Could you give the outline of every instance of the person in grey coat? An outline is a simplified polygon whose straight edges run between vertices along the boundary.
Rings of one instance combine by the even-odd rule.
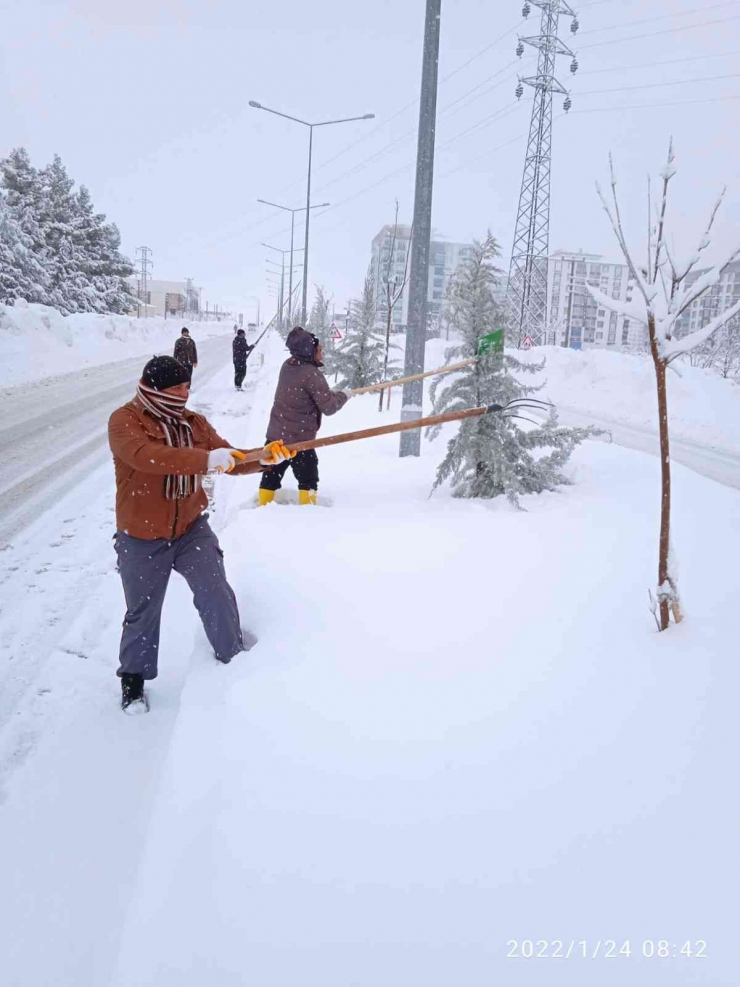
[[[322,371],[323,351],[318,337],[300,327],[295,327],[287,336],[286,345],[291,355],[281,368],[267,431],[268,441],[280,439],[286,444],[317,438],[323,415],[332,416],[343,407],[352,395],[347,391],[335,391],[330,388]],[[299,504],[316,504],[319,478],[316,450],[306,450],[298,453],[293,459],[263,472],[259,493],[259,502],[262,507],[271,502],[280,486],[289,464],[292,468],[299,488]]]

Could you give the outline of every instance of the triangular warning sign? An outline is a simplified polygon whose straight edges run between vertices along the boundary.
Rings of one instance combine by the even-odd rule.
[[[520,345],[520,349],[527,350],[531,348],[535,345],[531,335],[527,334],[522,341]]]
[[[336,340],[340,340],[343,338],[343,334],[334,321],[330,326],[331,334],[331,339]]]

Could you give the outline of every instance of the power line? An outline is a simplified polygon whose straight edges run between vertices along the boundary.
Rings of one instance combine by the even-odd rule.
[[[740,73],[736,73],[707,77],[677,80],[666,82],[639,84],[635,86],[628,86],[579,92],[579,97],[587,95],[632,90],[663,87],[667,86],[698,83],[701,82],[740,78]]]
[[[611,39],[607,41],[595,42],[585,45],[579,45],[578,52],[590,48],[652,37],[710,26],[718,24],[721,24],[740,19],[740,15],[735,15],[731,17],[709,21],[702,22],[698,24],[689,25],[666,29],[661,31],[631,36],[623,38]]]
[[[730,2],[717,3],[706,7],[694,8],[690,10],[680,11],[655,17],[641,19],[608,26],[591,29],[581,33],[581,36],[629,27],[639,24],[650,23],[671,19],[676,17],[692,15],[697,13],[702,14],[708,11],[721,8],[736,6],[736,0],[730,0]]]
[[[598,74],[627,71],[632,69],[649,68],[671,64],[725,57],[737,57],[738,51],[733,52],[688,56],[680,58],[646,62],[629,65],[622,65],[610,68],[605,68],[586,70],[579,70],[579,76],[591,74]]]
[[[633,110],[647,108],[674,106],[679,106],[737,100],[740,99],[740,95],[733,96],[717,97],[694,100],[685,100],[645,104],[628,104],[617,106],[571,110],[570,115],[583,113],[606,112],[620,110]]]
[[[357,139],[348,144],[333,156],[325,161],[319,163],[313,171],[317,171],[331,164],[350,150],[362,143],[381,130],[408,110],[418,105],[420,97],[416,97],[394,112],[390,116]],[[516,24],[479,50],[451,72],[441,78],[439,85],[443,85],[503,40],[518,30],[522,23],[521,18]],[[294,187],[300,181],[295,181],[284,187],[281,191]]]
[[[438,116],[438,120],[448,116],[453,116],[483,96],[488,94],[515,77],[517,73],[511,74],[460,106],[451,114],[450,112],[460,101],[516,63],[519,60],[515,59],[512,62],[465,93],[460,97],[442,109]],[[415,136],[417,132],[416,128],[413,128],[380,148],[373,154],[344,172],[320,186],[316,191],[322,191],[338,181],[362,170],[369,164],[388,151],[403,143],[410,138]]]

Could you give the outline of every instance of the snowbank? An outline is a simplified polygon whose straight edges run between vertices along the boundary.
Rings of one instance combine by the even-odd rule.
[[[124,316],[88,314],[78,314],[64,317],[55,309],[45,306],[19,302],[14,306],[0,305],[0,365],[2,369],[2,386],[17,384],[158,351],[171,352],[175,339],[184,325],[189,325],[194,336],[199,339],[233,332],[230,323],[207,322],[189,323],[180,319],[140,319]]]
[[[547,381],[540,396],[551,400],[564,411],[571,410],[591,416],[603,423],[615,422],[652,431],[657,431],[657,398],[652,361],[646,357],[595,349],[579,351],[549,346],[511,353],[525,363],[536,363],[546,358],[545,371],[531,383]],[[709,371],[681,364],[668,374],[668,393],[671,430],[673,436],[716,448],[740,452],[740,386]],[[444,365],[444,352],[452,343],[432,339],[427,346],[427,365],[429,369]]]

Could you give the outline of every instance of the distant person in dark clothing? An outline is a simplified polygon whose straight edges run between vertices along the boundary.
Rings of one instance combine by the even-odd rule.
[[[233,361],[235,372],[234,383],[237,391],[241,391],[243,382],[246,374],[248,356],[254,348],[254,344],[250,346],[247,342],[244,329],[238,329],[237,334],[232,342]]]
[[[187,368],[190,380],[192,380],[192,374],[198,363],[197,348],[194,340],[190,337],[188,328],[184,327],[181,331],[181,337],[176,341],[174,349],[174,358]]]
[[[335,391],[330,388],[321,369],[323,354],[320,342],[316,336],[297,326],[288,335],[286,343],[291,355],[281,368],[267,433],[269,439],[281,440],[287,444],[316,438],[323,415],[333,415],[343,407],[352,395],[349,391]],[[315,449],[301,451],[289,461],[282,462],[264,471],[259,491],[259,504],[263,506],[271,502],[280,486],[288,465],[292,466],[299,490],[299,504],[317,504],[318,458]]]

